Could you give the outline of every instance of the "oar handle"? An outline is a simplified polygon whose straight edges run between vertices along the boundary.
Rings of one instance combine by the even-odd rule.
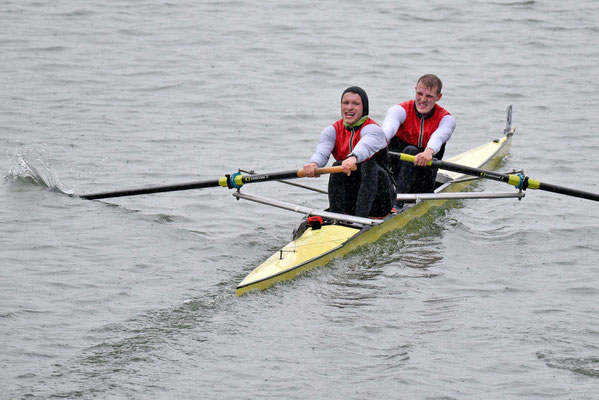
[[[299,178],[305,177],[303,169],[296,170],[252,175],[242,175],[241,173],[237,173],[220,178],[219,185],[226,187],[240,189],[244,184],[265,181]],[[318,168],[314,171],[316,176],[324,174],[340,173],[344,171],[341,166]],[[355,166],[352,170],[358,169]]]
[[[399,153],[400,160],[409,162],[414,163],[415,159],[415,156],[413,155],[408,154],[404,153]],[[434,160],[432,160],[426,165],[428,166],[432,166]]]
[[[327,174],[341,173],[344,171],[343,170],[342,166],[333,166],[329,167],[317,168],[315,171],[315,176]],[[297,172],[297,177],[301,178],[305,177],[303,169],[299,169]],[[354,171],[358,168],[355,166],[350,170]]]

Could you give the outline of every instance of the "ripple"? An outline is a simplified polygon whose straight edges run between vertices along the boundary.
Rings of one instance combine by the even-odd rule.
[[[543,350],[536,353],[538,359],[544,361],[548,367],[552,368],[568,370],[576,374],[590,377],[599,378],[599,356],[573,357],[560,357],[555,355],[552,351]]]
[[[86,202],[49,192],[74,184],[82,193],[221,175],[241,167],[267,171],[300,167],[315,149],[320,131],[338,117],[340,90],[355,83],[368,89],[374,118],[380,124],[388,106],[413,96],[414,79],[426,72],[439,73],[445,84],[442,103],[459,121],[446,153],[454,155],[500,135],[507,104],[514,104],[515,138],[506,167],[520,168],[547,182],[597,191],[598,118],[596,44],[598,2],[583,0],[576,3],[515,0],[436,2],[386,0],[369,4],[368,13],[326,2],[193,1],[191,2],[0,2],[3,18],[0,42],[5,49],[0,67],[3,129],[0,139],[7,155],[2,171],[10,171],[0,186],[1,291],[0,335],[6,343],[0,385],[6,398],[189,398],[200,392],[210,398],[332,398],[463,398],[595,398],[597,390],[597,255],[599,251],[599,214],[594,203],[531,190],[523,200],[456,201],[358,251],[298,279],[236,299],[234,286],[253,268],[286,243],[299,217],[234,200],[216,189],[131,198],[112,202]],[[286,187],[256,186],[264,196],[288,195]],[[480,183],[475,190],[508,191],[488,183]],[[12,154],[18,145],[26,161]],[[300,195],[298,202],[311,202],[311,195]],[[27,150],[37,142],[39,154]]]

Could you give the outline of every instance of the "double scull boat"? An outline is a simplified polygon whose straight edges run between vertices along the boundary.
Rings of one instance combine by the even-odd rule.
[[[239,190],[233,193],[233,197],[257,202],[305,214],[306,218],[294,233],[293,240],[274,254],[248,274],[237,286],[235,294],[240,295],[253,290],[263,290],[280,281],[288,280],[308,270],[325,265],[333,259],[347,254],[357,248],[377,240],[386,233],[402,228],[410,221],[425,214],[433,207],[438,206],[450,199],[524,197],[524,191],[504,193],[478,193],[474,192],[460,193],[475,180],[468,175],[439,169],[437,176],[435,193],[397,195],[399,199],[409,202],[400,210],[382,219],[364,218],[312,209],[243,192]],[[511,105],[508,109],[506,126],[503,137],[460,154],[448,160],[449,162],[472,168],[494,169],[500,161],[509,151],[515,129],[511,125]]]
[[[265,289],[280,281],[291,279],[303,272],[326,264],[333,259],[344,255],[361,246],[375,241],[388,232],[401,228],[415,218],[422,216],[433,207],[438,206],[451,199],[496,198],[522,198],[526,189],[538,189],[591,200],[599,201],[599,194],[568,188],[531,179],[521,172],[506,174],[489,170],[496,168],[501,159],[508,153],[515,130],[511,125],[511,105],[507,113],[506,127],[502,137],[460,154],[446,161],[432,160],[428,166],[439,168],[434,193],[406,194],[398,195],[398,199],[408,203],[402,209],[382,219],[365,218],[320,210],[250,194],[240,190],[243,184],[276,180],[305,188],[307,187],[286,180],[303,177],[303,169],[262,174],[242,174],[241,170],[233,174],[211,180],[181,183],[79,195],[78,197],[91,200],[214,187],[220,186],[235,189],[234,197],[294,211],[306,216],[293,235],[293,240],[248,274],[236,287],[236,294],[241,295],[249,291]],[[516,187],[518,192],[496,193],[463,192],[473,181],[479,177],[504,182]],[[340,166],[316,169],[318,175],[343,172]],[[390,153],[406,162],[414,162],[414,156],[398,153]],[[326,192],[311,187],[315,191]]]

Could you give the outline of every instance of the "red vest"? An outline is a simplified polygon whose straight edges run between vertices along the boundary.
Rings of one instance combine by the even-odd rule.
[[[433,115],[429,118],[421,118],[416,114],[415,101],[411,100],[398,104],[403,107],[407,114],[405,121],[400,126],[395,135],[405,142],[420,148],[425,148],[427,145],[430,138],[439,125],[442,118],[450,114],[448,111],[436,104]]]
[[[370,118],[367,118],[365,122],[358,128],[354,131],[344,125],[342,118],[333,124],[336,132],[336,139],[332,154],[336,161],[343,161],[352,151],[361,138],[360,133],[363,127],[370,124],[376,124],[376,122]]]

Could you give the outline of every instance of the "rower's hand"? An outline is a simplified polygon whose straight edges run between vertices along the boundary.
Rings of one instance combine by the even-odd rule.
[[[352,155],[343,161],[341,165],[342,167],[343,172],[348,176],[350,176],[351,172],[352,171],[356,169],[357,161],[357,157]]]
[[[303,168],[304,176],[307,177],[315,177],[320,176],[315,174],[315,171],[318,167],[319,166],[315,163],[308,163],[310,164],[305,164]]]
[[[432,160],[434,155],[434,150],[430,148],[426,148],[424,151],[416,155],[414,159],[414,165],[419,166],[425,166],[429,164]]]

